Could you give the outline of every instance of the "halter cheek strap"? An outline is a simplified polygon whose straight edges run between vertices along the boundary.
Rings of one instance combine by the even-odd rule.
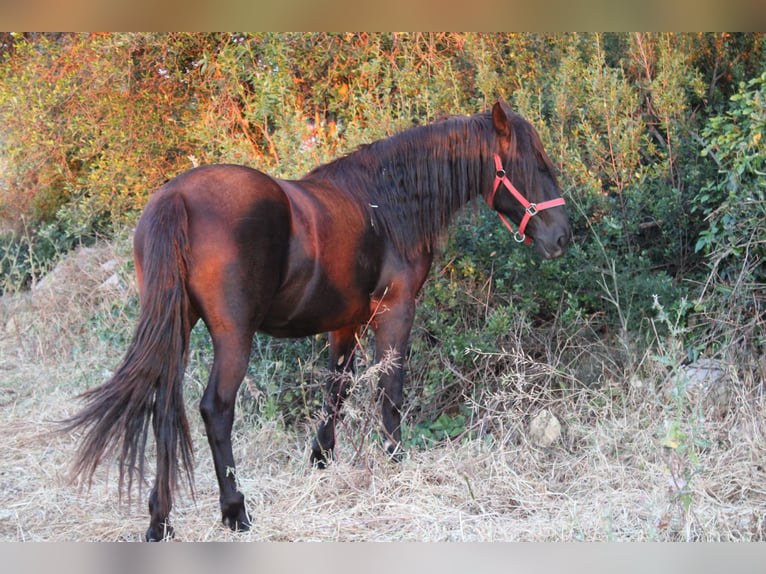
[[[508,178],[505,171],[502,166],[502,162],[499,156],[495,153],[494,157],[496,172],[492,194],[488,201],[489,206],[493,207],[495,196],[501,182],[506,188],[521,204],[525,208],[525,213],[520,223],[518,231],[514,231],[512,227],[503,214],[498,211],[498,215],[510,232],[514,234],[514,239],[519,242],[531,243],[531,238],[525,236],[525,229],[530,219],[540,211],[557,206],[565,205],[565,200],[561,197],[537,204],[531,203],[519,192]]]

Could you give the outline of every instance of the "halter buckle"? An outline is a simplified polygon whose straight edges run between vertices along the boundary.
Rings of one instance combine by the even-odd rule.
[[[536,204],[532,203],[526,208],[526,212],[530,217],[534,216],[538,213],[537,206]]]

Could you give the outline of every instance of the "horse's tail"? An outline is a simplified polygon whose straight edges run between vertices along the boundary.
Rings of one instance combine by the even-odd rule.
[[[188,219],[183,200],[176,194],[170,194],[158,199],[144,215],[135,235],[143,241],[143,283],[139,321],[121,366],[107,382],[82,394],[80,398],[86,403],[83,410],[63,423],[63,430],[85,429],[73,468],[74,477],[83,476],[90,484],[95,470],[102,458],[116,455],[119,463],[119,490],[122,495],[127,477],[127,493],[131,492],[135,473],[143,477],[146,441],[151,425],[157,440],[157,502],[168,509],[172,503],[172,491],[178,484],[179,451],[190,489],[193,495],[193,449],[183,401],[182,386],[189,344],[189,297],[185,286],[189,264]]]

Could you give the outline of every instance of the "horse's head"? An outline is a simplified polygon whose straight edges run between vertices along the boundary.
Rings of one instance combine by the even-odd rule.
[[[490,206],[498,212],[508,228],[507,216],[519,226],[519,230],[514,232],[517,240],[530,242],[530,238],[534,240],[536,251],[545,259],[560,257],[565,253],[571,237],[571,231],[553,166],[542,145],[539,135],[529,122],[513,112],[502,98],[493,106],[492,117],[496,134],[495,161],[495,175],[492,194],[488,199]]]

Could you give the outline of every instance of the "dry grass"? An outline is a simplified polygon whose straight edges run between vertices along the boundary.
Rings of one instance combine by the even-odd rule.
[[[323,472],[308,467],[311,426],[285,429],[279,421],[265,420],[247,428],[240,417],[234,429],[239,481],[254,521],[251,532],[233,535],[219,521],[217,486],[200,419],[192,414],[194,441],[197,449],[196,502],[182,492],[172,514],[178,540],[360,541],[761,540],[766,504],[766,441],[764,437],[764,398],[752,390],[763,388],[762,382],[732,375],[726,408],[712,411],[701,401],[669,397],[657,391],[672,375],[658,367],[649,370],[644,360],[644,377],[627,382],[606,378],[593,387],[573,382],[562,392],[540,391],[513,377],[493,392],[472,391],[478,419],[471,424],[482,436],[407,452],[401,464],[391,463],[380,452],[369,420],[376,415],[364,384],[351,400],[347,424],[340,428],[338,460]],[[115,469],[100,468],[89,493],[68,482],[67,474],[77,437],[52,434],[50,422],[72,413],[76,393],[103,380],[104,372],[119,360],[113,346],[88,331],[86,318],[98,314],[122,323],[121,304],[135,290],[125,269],[126,253],[105,245],[67,259],[48,283],[29,294],[3,298],[0,304],[0,417],[4,447],[0,452],[0,540],[97,541],[141,540],[148,521],[145,500],[119,503]],[[561,439],[549,448],[536,448],[525,433],[530,418],[542,407],[554,412],[564,427]],[[515,351],[503,359],[528,373],[552,370]],[[100,287],[116,273],[122,287],[115,290]],[[682,432],[671,445],[668,430],[675,423]]]

